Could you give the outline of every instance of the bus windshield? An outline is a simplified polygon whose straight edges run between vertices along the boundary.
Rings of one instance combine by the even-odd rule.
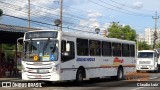
[[[30,40],[24,41],[24,59],[22,60],[27,61],[57,61],[58,59],[58,42],[57,40],[53,40],[47,39],[49,40]]]
[[[153,58],[153,52],[139,52],[138,54],[138,58]]]

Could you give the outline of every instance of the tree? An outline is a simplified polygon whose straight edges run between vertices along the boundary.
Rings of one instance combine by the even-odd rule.
[[[9,58],[14,58],[15,54],[15,45],[9,44],[2,44],[2,46],[3,50],[2,50],[6,55],[7,60]]]
[[[123,39],[127,40],[136,41],[136,33],[134,29],[133,29],[128,25],[127,25],[123,27],[121,27],[123,26],[116,23],[113,23],[112,26],[110,26],[108,30],[109,32],[108,37],[113,38]]]
[[[157,43],[156,46],[156,48],[160,48],[160,43]]]
[[[3,12],[1,8],[0,11],[0,18],[3,14]]]
[[[138,50],[147,50],[151,49],[151,45],[150,47],[145,41],[141,42],[138,42]]]
[[[127,40],[136,41],[136,33],[134,29],[132,29],[129,25],[125,25],[127,26],[122,27],[122,31],[124,35],[124,39]]]

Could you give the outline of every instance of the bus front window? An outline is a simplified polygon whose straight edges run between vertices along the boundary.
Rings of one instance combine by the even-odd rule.
[[[151,52],[139,52],[138,54],[138,58],[153,58],[153,53]]]
[[[47,39],[49,40],[32,40],[24,41],[24,61],[57,61],[58,59],[58,42],[57,40],[53,40]]]

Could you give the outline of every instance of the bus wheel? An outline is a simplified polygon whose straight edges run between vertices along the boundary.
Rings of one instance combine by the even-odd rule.
[[[123,69],[122,68],[118,68],[116,79],[118,80],[122,80],[124,76]]]
[[[154,70],[154,73],[158,73],[159,72],[158,68],[157,70]]]
[[[76,83],[79,85],[81,85],[83,80],[83,72],[80,68],[77,72],[76,77]]]

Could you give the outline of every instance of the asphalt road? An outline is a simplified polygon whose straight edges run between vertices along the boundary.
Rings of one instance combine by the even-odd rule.
[[[118,81],[114,81],[108,78],[106,78],[95,80],[85,80],[81,86],[78,86],[74,83],[76,82],[69,81],[71,82],[61,82],[50,84],[46,84],[42,82],[35,82],[37,83],[41,83],[42,85],[42,87],[36,88],[22,88],[18,87],[12,88],[14,87],[8,88],[9,87],[2,88],[1,86],[0,90],[159,90],[160,84],[160,73],[149,73],[149,81],[145,82],[147,81],[130,81],[126,80]],[[23,81],[19,81],[24,83],[26,83]],[[31,81],[26,82],[29,83]],[[16,82],[16,81],[17,80],[13,81]],[[151,85],[153,86],[148,86]],[[157,86],[158,84],[158,88]]]

